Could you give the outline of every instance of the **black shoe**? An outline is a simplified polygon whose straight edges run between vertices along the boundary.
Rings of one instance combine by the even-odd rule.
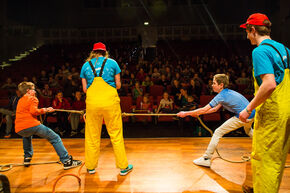
[[[25,167],[29,167],[30,165],[30,164],[32,157],[25,157],[24,160],[24,165]]]
[[[69,159],[63,163],[64,169],[65,170],[80,166],[82,163],[82,161],[78,160],[73,160],[73,158],[70,154],[69,156]]]

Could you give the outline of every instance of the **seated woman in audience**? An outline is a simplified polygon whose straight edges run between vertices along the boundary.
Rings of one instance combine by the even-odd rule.
[[[173,110],[173,100],[170,98],[168,93],[166,92],[163,93],[163,97],[160,102],[160,103],[156,112],[157,113],[161,112],[162,113],[171,113]]]
[[[187,89],[185,87],[181,87],[183,88],[180,88],[180,92],[181,93],[177,94],[177,99],[176,97],[175,103],[178,105],[176,106],[182,107],[187,104],[188,100],[188,96]]]
[[[52,91],[49,87],[49,85],[47,82],[44,86],[44,89],[41,90],[42,95],[45,97],[51,98],[52,96]]]
[[[183,104],[183,106],[178,110],[181,111],[188,111],[196,109],[198,106],[198,105],[195,101],[194,97],[192,96],[188,96],[187,98],[187,102]]]
[[[137,81],[135,84],[135,86],[132,91],[132,95],[134,100],[136,100],[138,97],[143,95],[143,90],[140,86],[140,83]]]
[[[152,82],[149,76],[146,76],[145,80],[142,82],[142,86],[146,87],[145,88],[145,90],[148,94],[149,93],[150,87],[151,86],[154,84],[153,81]]]

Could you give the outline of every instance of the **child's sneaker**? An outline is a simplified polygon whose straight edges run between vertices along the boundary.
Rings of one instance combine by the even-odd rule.
[[[82,163],[82,161],[78,160],[73,160],[73,158],[70,154],[69,156],[69,159],[63,163],[63,165],[65,170],[80,166]]]
[[[133,165],[129,164],[127,168],[125,169],[121,169],[120,171],[120,175],[123,176],[127,175],[128,173],[132,171],[133,167]]]
[[[89,174],[93,174],[96,173],[95,169],[89,170],[88,168],[87,171]]]
[[[24,165],[25,167],[29,167],[30,165],[30,164],[32,157],[25,157],[24,160]]]
[[[203,157],[201,157],[197,159],[193,160],[193,163],[200,166],[209,167],[211,166],[211,159],[207,157],[201,156]]]

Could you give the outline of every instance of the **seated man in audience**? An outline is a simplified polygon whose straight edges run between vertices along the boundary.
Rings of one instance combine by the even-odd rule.
[[[6,124],[6,128],[4,138],[9,138],[11,137],[13,122],[13,118],[14,120],[17,105],[20,98],[20,94],[19,90],[15,90],[16,94],[11,97],[10,97],[8,106],[5,108],[0,108],[0,114],[1,112],[4,116],[5,114]]]
[[[82,116],[78,113],[71,113],[70,116],[70,121],[72,130],[70,135],[71,137],[77,134],[78,132],[78,128],[81,117]],[[83,101],[81,93],[80,91],[76,91],[75,94],[75,99],[72,104],[72,109],[75,110],[85,110],[86,108],[86,104],[84,100]]]

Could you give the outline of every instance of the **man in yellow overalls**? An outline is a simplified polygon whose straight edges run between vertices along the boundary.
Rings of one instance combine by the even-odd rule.
[[[121,86],[120,75],[121,70],[115,60],[108,58],[108,53],[104,44],[99,42],[99,43],[94,44],[94,48],[86,62],[82,67],[80,75],[82,79],[83,90],[86,94],[86,113],[85,136],[85,157],[86,159],[85,164],[90,174],[95,173],[95,168],[97,167],[100,150],[100,142],[103,119],[104,119],[109,136],[110,134],[111,141],[114,151],[116,162],[116,166],[121,169],[120,175],[125,175],[133,169],[132,164],[128,165],[125,149],[123,135],[122,117],[121,115],[120,100],[117,91]]]
[[[289,95],[290,91],[289,54],[290,50],[282,44],[270,39],[271,23],[266,15],[257,13],[251,15],[245,24],[239,26],[246,29],[247,37],[253,45],[259,46],[252,51],[253,67],[253,72],[255,80],[255,96],[246,108],[241,112],[239,117],[242,121],[246,121],[253,109],[256,109],[255,124],[253,137],[252,152],[253,189],[244,189],[244,192],[267,193],[274,193],[278,192],[286,160],[290,145],[290,107],[289,109],[290,99]]]

